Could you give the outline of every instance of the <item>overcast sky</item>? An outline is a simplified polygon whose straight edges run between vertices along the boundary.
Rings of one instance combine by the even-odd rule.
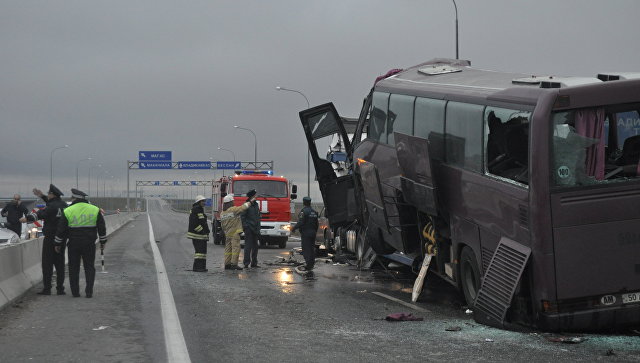
[[[233,124],[252,129],[258,136],[258,160],[274,160],[276,173],[290,177],[306,192],[306,143],[297,114],[307,103],[299,94],[274,90],[277,85],[302,91],[313,105],[332,101],[343,116],[357,116],[363,99],[377,76],[392,68],[405,68],[436,57],[455,57],[454,7],[451,0],[328,0],[132,1],[16,1],[0,0],[0,197],[17,192],[30,195],[31,187],[48,188],[51,149],[68,143],[71,148],[54,151],[54,183],[66,192],[76,184],[76,165],[80,165],[80,189],[87,190],[88,167],[94,165],[91,187],[95,195],[95,174],[108,170],[107,191],[126,189],[126,160],[137,160],[138,150],[171,150],[174,160],[232,160],[231,154],[217,147],[232,149],[238,160],[253,160],[254,140],[250,132],[233,129]],[[640,71],[640,21],[640,0],[548,0],[526,1],[502,0],[458,0],[461,57],[480,68],[538,74],[592,76],[604,71]],[[131,184],[136,180],[173,180],[212,177],[214,173],[132,171]],[[95,160],[77,163],[88,156]]]

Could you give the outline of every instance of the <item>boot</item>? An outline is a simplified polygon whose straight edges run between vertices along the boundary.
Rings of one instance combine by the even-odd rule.
[[[63,286],[62,288],[58,288],[56,289],[57,291],[57,295],[66,295],[64,288]]]
[[[45,288],[36,294],[41,295],[51,295],[51,290],[50,288],[48,289]]]

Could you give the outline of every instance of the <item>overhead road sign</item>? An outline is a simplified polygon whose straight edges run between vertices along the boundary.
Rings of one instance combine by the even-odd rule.
[[[170,161],[140,161],[139,164],[139,169],[171,169],[172,167],[172,162]]]
[[[178,166],[178,169],[211,169],[213,164],[209,161],[179,161],[177,162]]]
[[[139,161],[171,161],[172,159],[172,152],[170,151],[139,151]]]
[[[202,180],[192,181],[186,180],[188,181],[136,181],[136,187],[139,186],[209,186],[213,185],[213,181],[209,180]]]
[[[216,168],[219,169],[230,169],[234,170],[241,169],[241,162],[239,161],[217,161],[216,164]]]

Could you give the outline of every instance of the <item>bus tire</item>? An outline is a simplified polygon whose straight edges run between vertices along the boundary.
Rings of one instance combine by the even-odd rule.
[[[480,288],[481,281],[480,270],[477,264],[477,260],[475,254],[471,248],[466,246],[462,249],[460,261],[460,278],[461,288],[465,298],[468,307],[473,309],[477,295]]]

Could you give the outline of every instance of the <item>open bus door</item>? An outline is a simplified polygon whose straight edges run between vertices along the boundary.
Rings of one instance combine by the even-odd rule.
[[[309,151],[314,165],[319,186],[325,206],[326,215],[332,228],[343,226],[351,223],[358,218],[360,211],[356,203],[354,192],[354,179],[351,171],[345,174],[343,170],[338,170],[333,166],[339,161],[349,165],[352,161],[352,153],[350,141],[342,120],[332,103],[327,103],[300,112],[299,114],[309,147]],[[317,149],[326,150],[330,144],[335,146],[337,141],[340,145],[341,152],[331,153],[325,157],[321,157]],[[340,139],[335,140],[336,136]]]

